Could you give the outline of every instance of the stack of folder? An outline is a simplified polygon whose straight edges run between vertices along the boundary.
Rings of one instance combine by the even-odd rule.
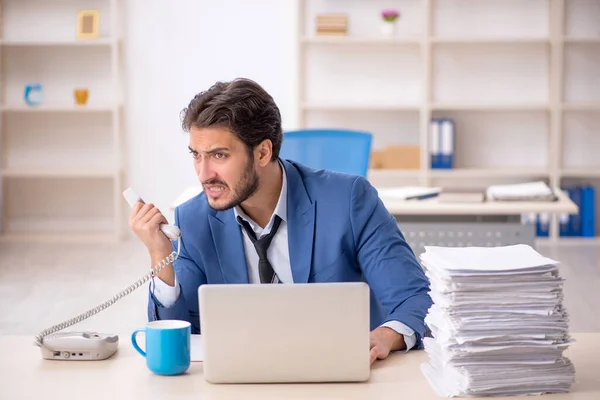
[[[348,29],[348,16],[344,14],[324,14],[316,16],[316,34],[320,36],[343,36],[347,35]]]
[[[561,188],[564,194],[572,200],[578,206],[578,212],[574,214],[561,213],[558,217],[559,227],[559,235],[562,237],[576,237],[591,238],[596,237],[596,202],[595,189],[592,185],[582,185],[566,186]],[[551,223],[551,213],[531,213],[522,215],[522,222],[525,224],[536,224],[536,237],[548,237]]]
[[[420,259],[431,284],[431,296],[434,303],[428,312],[425,321],[431,330],[433,338],[424,338],[424,346],[430,360],[421,365],[421,370],[436,393],[442,397],[499,396],[569,392],[574,381],[575,369],[570,360],[562,354],[572,342],[568,327],[568,315],[563,305],[563,280],[559,275],[556,261],[542,256],[526,244],[500,247],[467,247],[459,248],[427,247]]]
[[[560,236],[573,237],[595,237],[596,227],[596,207],[595,190],[593,186],[589,185],[576,185],[572,186],[565,186],[562,189],[578,207],[579,212],[576,214],[565,214],[560,216],[559,220],[560,232]]]
[[[430,131],[430,137],[431,145],[430,149],[431,167],[433,169],[452,169],[454,164],[455,140],[455,124],[453,120],[449,118],[433,118],[431,122]]]

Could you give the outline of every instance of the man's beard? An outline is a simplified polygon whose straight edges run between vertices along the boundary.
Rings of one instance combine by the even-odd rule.
[[[222,206],[215,206],[211,205],[209,200],[209,206],[216,211],[224,211],[239,205],[253,195],[258,190],[259,184],[259,178],[254,168],[253,157],[250,157],[242,175],[235,186],[236,187],[235,191],[231,190],[233,197],[230,202]],[[216,180],[212,180],[205,183],[208,184],[220,184],[228,187],[224,182]]]

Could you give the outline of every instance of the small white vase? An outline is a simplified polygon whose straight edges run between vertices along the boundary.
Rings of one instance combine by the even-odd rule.
[[[381,25],[381,33],[383,37],[388,38],[393,38],[395,35],[395,31],[396,23],[394,22],[389,22],[383,21]]]

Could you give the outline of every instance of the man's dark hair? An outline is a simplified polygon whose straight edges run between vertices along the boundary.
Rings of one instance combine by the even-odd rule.
[[[217,82],[207,90],[197,94],[181,113],[182,127],[185,132],[189,132],[190,128],[221,127],[227,128],[245,144],[249,153],[260,143],[268,138],[272,143],[272,162],[278,159],[283,137],[280,112],[272,97],[257,83],[248,79],[239,78],[229,82]]]

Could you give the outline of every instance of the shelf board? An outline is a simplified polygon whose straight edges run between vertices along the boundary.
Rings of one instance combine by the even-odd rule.
[[[435,103],[431,104],[431,110],[458,111],[464,110],[467,111],[545,111],[549,110],[549,105],[544,103],[520,103],[522,104],[515,103],[511,104],[507,103],[480,103]]]
[[[591,167],[587,168],[566,168],[561,170],[560,173],[561,177],[568,178],[600,178],[600,167]]]
[[[304,110],[321,111],[418,111],[421,107],[417,104],[378,104],[374,103],[370,104],[352,104],[330,103],[305,103],[301,106]]]
[[[563,39],[565,43],[578,44],[600,44],[600,37],[578,37],[580,38],[574,37],[564,37]]]
[[[562,106],[563,110],[570,111],[600,111],[600,102],[582,102],[580,103],[563,103]]]
[[[80,106],[73,104],[50,104],[48,105],[44,104],[37,106],[30,106],[23,104],[18,104],[16,105],[4,105],[0,107],[3,112],[111,112],[115,110],[117,106],[103,105],[90,105]]]
[[[524,167],[522,168],[488,168],[478,169],[472,168],[436,169],[430,169],[429,173],[432,178],[450,178],[454,179],[469,178],[485,178],[502,177],[511,178],[544,177],[549,176],[549,172],[543,168],[538,168]]]
[[[309,36],[301,38],[301,43],[306,44],[323,44],[346,45],[419,45],[422,40],[415,38],[414,39],[408,38],[404,39],[400,38],[364,37],[342,36]]]
[[[26,39],[26,40],[11,39],[5,40],[0,40],[0,45],[4,46],[19,47],[70,47],[93,46],[109,46],[114,43],[116,43],[116,40],[109,38],[98,38],[100,39],[88,40],[45,40],[41,39],[33,40]]]
[[[2,171],[2,176],[9,178],[111,178],[116,176],[116,172],[108,169],[97,169],[75,168],[54,169],[50,168],[39,168],[35,169],[25,168],[7,168]]]
[[[431,37],[431,42],[435,44],[463,44],[467,45],[474,44],[550,44],[550,38],[541,37],[537,38],[533,37],[529,38],[523,37],[487,37],[489,38],[481,37],[472,37],[474,38],[464,37],[447,38],[439,37]]]
[[[14,233],[8,232],[0,235],[0,243],[29,243],[33,242],[38,243],[115,243],[118,239],[118,235],[115,233],[104,233],[84,232],[64,233],[60,232],[54,233],[38,233],[34,232],[28,233]]]

